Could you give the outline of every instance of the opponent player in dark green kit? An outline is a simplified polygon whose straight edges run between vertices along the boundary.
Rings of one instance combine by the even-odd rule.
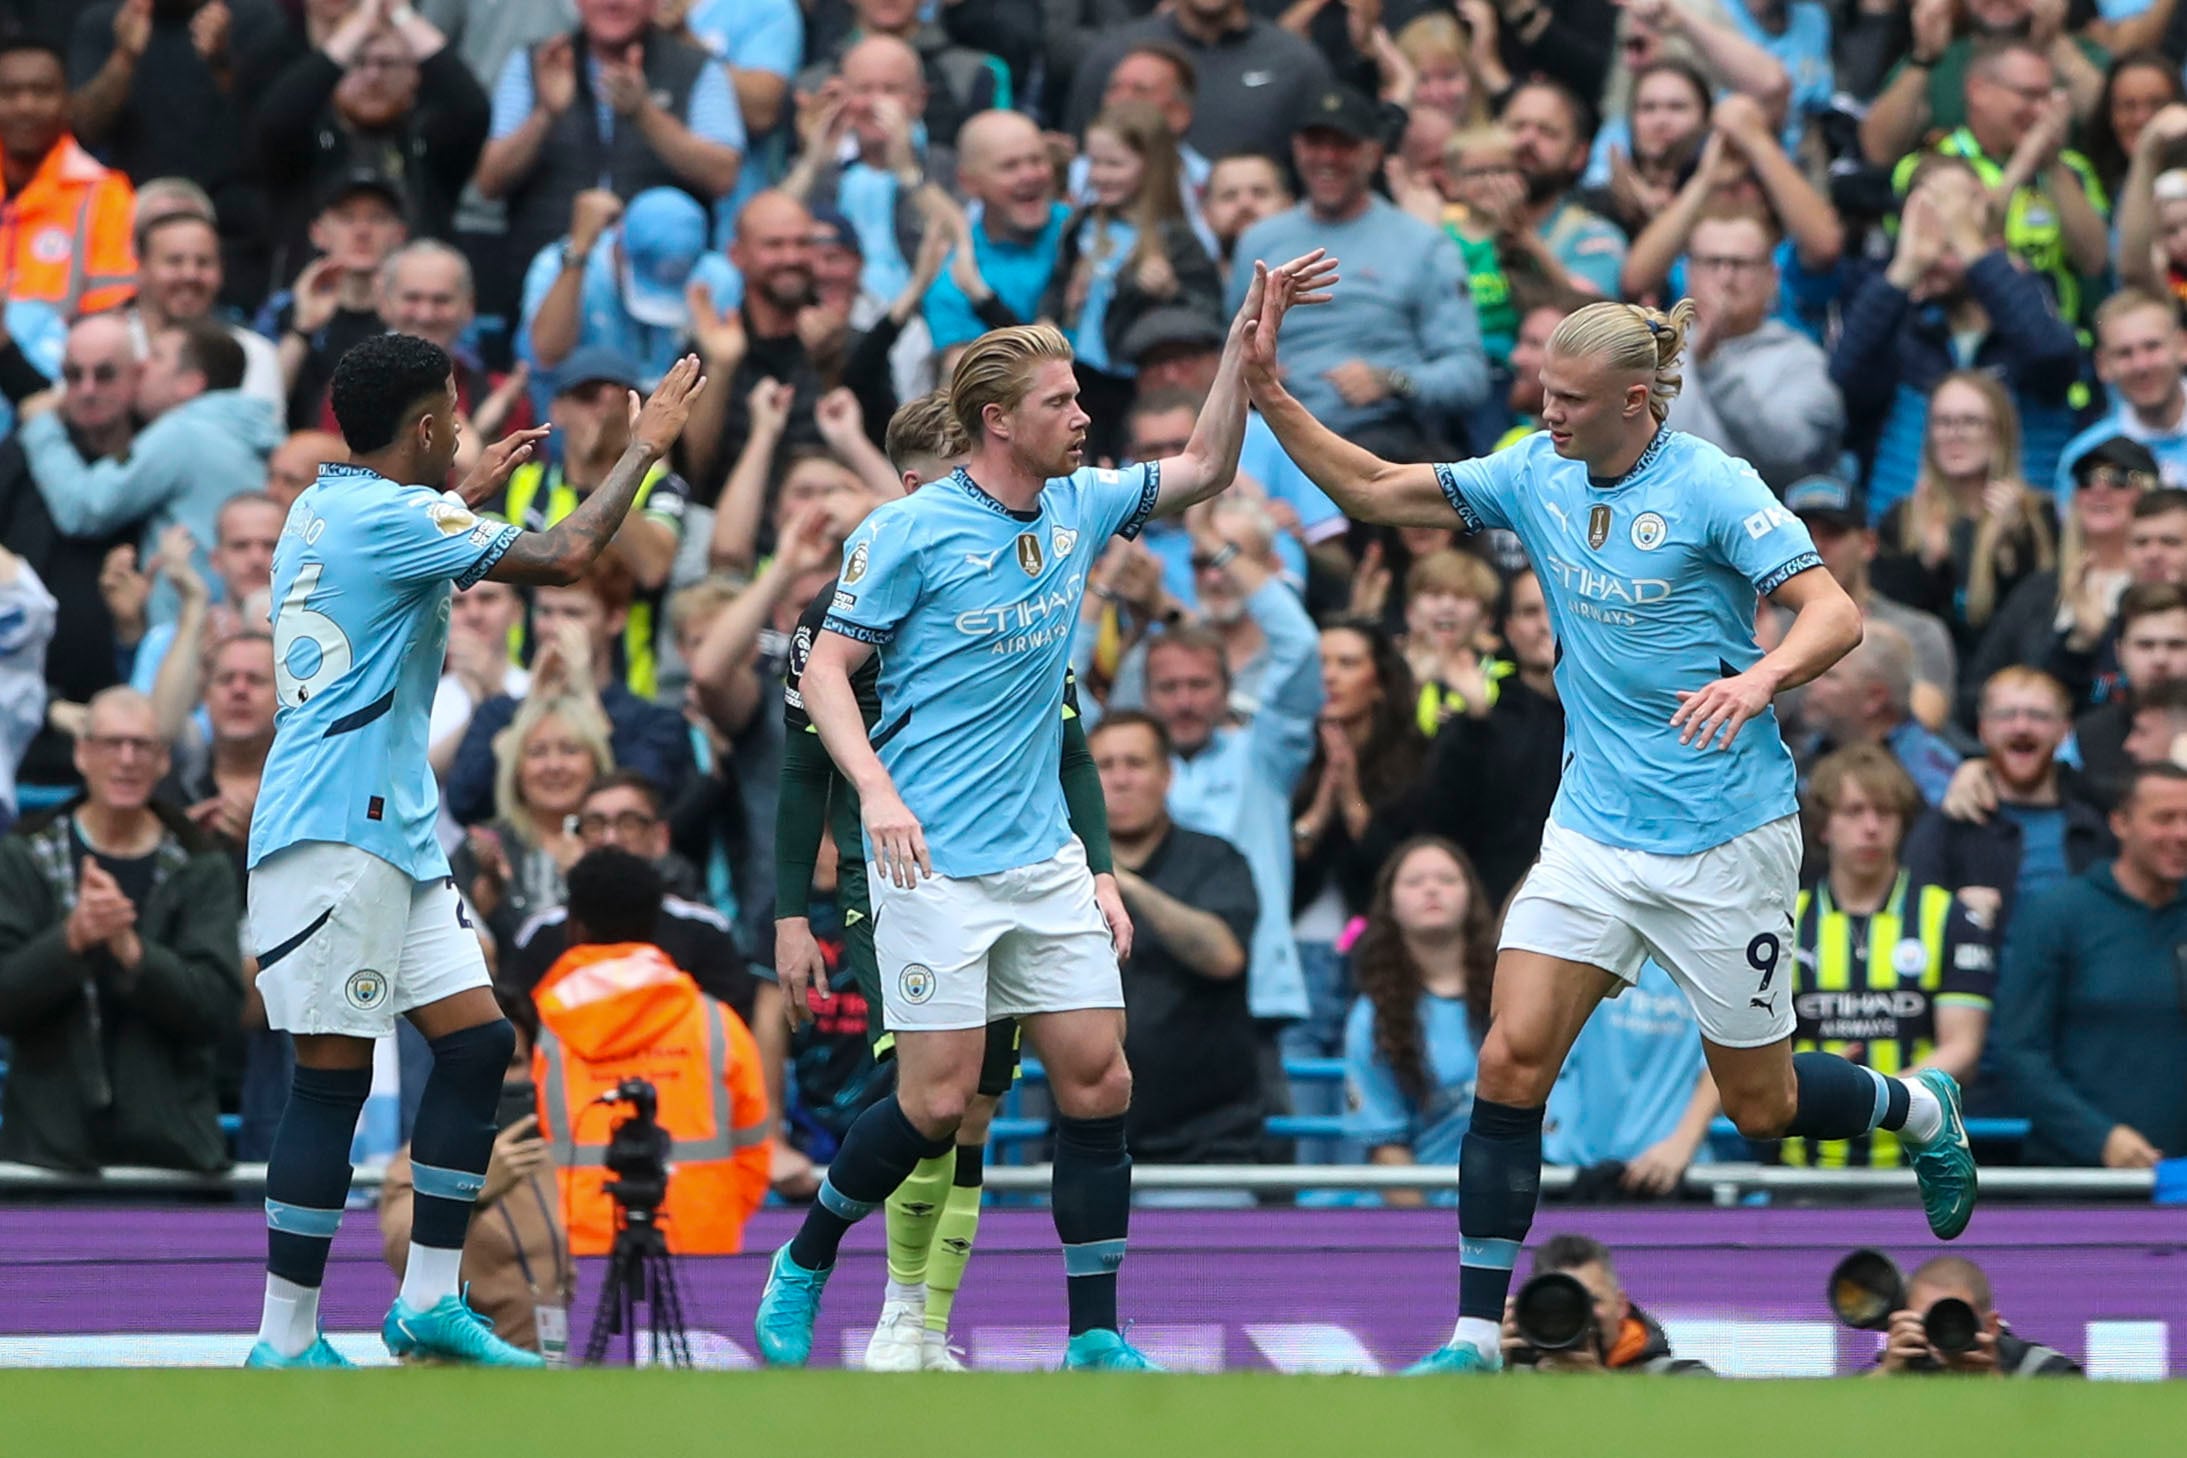
[[[842,908],[846,954],[872,1019],[869,1030],[877,1060],[893,1056],[893,1036],[879,1024],[883,1005],[868,896],[865,848],[857,793],[835,768],[805,712],[797,685],[837,589],[831,580],[802,614],[792,638],[785,695],[785,741],[776,831],[777,888],[775,965],[793,1021],[809,1016],[804,993],[826,998],[827,974],[806,914],[823,826],[832,832],[838,852],[837,904]],[[1019,1029],[1013,1018],[991,1024],[977,1092],[960,1127],[954,1151],[920,1163],[886,1203],[890,1280],[880,1320],[866,1349],[864,1367],[881,1371],[963,1370],[947,1343],[949,1317],[979,1222],[985,1139],[999,1097],[1010,1088],[1018,1063]],[[1066,672],[1060,773],[1072,830],[1084,844],[1100,904],[1121,958],[1129,954],[1131,926],[1114,879],[1103,794],[1076,706],[1075,684]],[[899,407],[886,428],[885,452],[909,492],[950,472],[967,454],[960,428],[940,396],[930,394]],[[878,656],[855,673],[851,681],[870,733],[881,719]]]

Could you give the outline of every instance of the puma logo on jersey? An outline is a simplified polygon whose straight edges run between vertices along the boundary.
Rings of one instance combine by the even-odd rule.
[[[985,554],[965,552],[965,561],[970,565],[976,566],[985,571],[992,571],[1002,549],[998,548]]]

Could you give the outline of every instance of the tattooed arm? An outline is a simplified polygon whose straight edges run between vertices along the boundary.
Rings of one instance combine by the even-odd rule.
[[[614,539],[648,472],[668,452],[683,428],[691,405],[706,385],[697,356],[686,356],[670,370],[641,408],[635,392],[631,392],[632,442],[606,479],[567,516],[544,532],[521,532],[486,575],[493,580],[526,585],[565,585],[578,581]]]

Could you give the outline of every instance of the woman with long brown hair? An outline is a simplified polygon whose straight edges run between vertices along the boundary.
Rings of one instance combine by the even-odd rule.
[[[1370,1160],[1378,1164],[1456,1164],[1472,1106],[1478,1047],[1487,1027],[1493,977],[1497,916],[1470,861],[1453,842],[1425,835],[1406,842],[1388,859],[1376,884],[1364,930],[1351,950],[1352,974],[1360,993],[1347,1021],[1344,1043],[1349,1104],[1348,1133],[1366,1143]],[[1390,1203],[1420,1203],[1416,1194]]]
[[[1874,585],[1888,596],[1939,616],[1951,631],[1962,662],[1972,659],[1984,631],[2013,588],[2028,575],[2056,567],[2056,533],[2050,508],[2022,476],[2020,423],[2012,397],[1996,379],[1981,370],[1959,370],[1945,376],[1931,392],[1922,461],[1913,494],[1886,512],[1878,529],[1884,552],[1875,566]]]

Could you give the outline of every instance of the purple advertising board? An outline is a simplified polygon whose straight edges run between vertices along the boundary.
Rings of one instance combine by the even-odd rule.
[[[1392,1371],[1446,1338],[1454,1312],[1457,1260],[1451,1210],[1138,1210],[1121,1295],[1135,1340],[1168,1365],[1189,1370]],[[264,1226],[255,1208],[12,1206],[0,1215],[0,1365],[233,1363],[240,1360],[258,1320]],[[1669,1329],[1675,1349],[1732,1375],[1819,1376],[1859,1370],[1873,1358],[1875,1337],[1837,1327],[1823,1302],[1827,1273],[1850,1247],[1880,1246],[1907,1268],[1937,1250],[1916,1211],[1901,1209],[1641,1209],[1547,1207],[1533,1233],[1583,1232],[1611,1245],[1627,1292]],[[2187,1321],[2187,1215],[2157,1207],[2044,1209],[1997,1206],[1984,1209],[1951,1252],[1972,1258],[1990,1274],[2000,1311],[2020,1335],[2060,1348],[2106,1378],[2187,1376],[2187,1351],[2170,1345],[2170,1327]],[[1062,1352],[1061,1259],[1045,1212],[1002,1208],[987,1212],[953,1327],[973,1367],[1000,1370],[1055,1366]],[[679,1262],[687,1323],[703,1366],[749,1365],[750,1319],[769,1252],[795,1227],[793,1212],[764,1211],[747,1230],[748,1255]],[[351,1210],[336,1244],[324,1311],[326,1328],[354,1358],[385,1360],[375,1333],[393,1291],[371,1210]],[[884,1273],[881,1221],[854,1231],[822,1312],[816,1362],[854,1362],[878,1309]],[[602,1263],[585,1262],[572,1330],[573,1357],[588,1330]]]

